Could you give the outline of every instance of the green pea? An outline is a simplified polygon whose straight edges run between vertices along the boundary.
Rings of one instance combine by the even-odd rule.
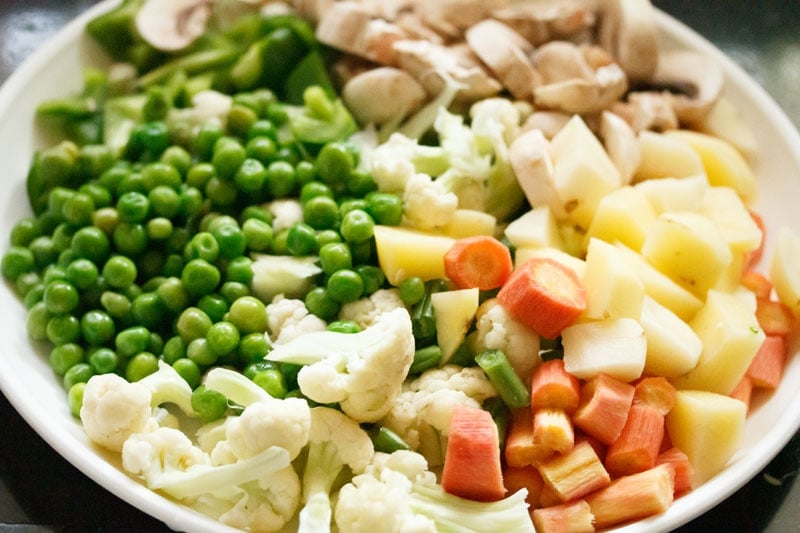
[[[186,174],[185,185],[193,187],[204,190],[210,179],[216,175],[216,172],[212,164],[204,162],[200,162],[190,167]]]
[[[110,291],[106,291],[102,293],[100,300],[101,305],[108,313],[110,315],[116,319],[124,319],[129,316],[131,307],[131,302],[125,295]]]
[[[231,207],[236,203],[238,196],[238,191],[235,185],[232,181],[225,181],[223,178],[215,176],[210,179],[205,189],[205,196],[209,199],[213,206],[220,208],[226,208]]]
[[[75,343],[67,343],[54,347],[51,351],[49,357],[49,362],[51,367],[56,374],[63,376],[72,366],[84,361],[84,351],[82,347]]]
[[[238,299],[245,296],[249,296],[251,293],[248,285],[243,283],[232,281],[228,281],[223,283],[219,291],[220,295],[223,296],[228,303],[232,303]]]
[[[321,268],[326,275],[330,275],[339,270],[352,268],[352,257],[348,245],[344,243],[327,243],[319,251],[319,259]]]
[[[342,243],[342,238],[338,231],[331,229],[325,229],[317,232],[316,235],[317,245],[317,249],[320,249],[327,244],[334,243]]]
[[[332,142],[325,145],[320,151],[316,160],[317,171],[321,180],[326,183],[339,185],[343,184],[355,167],[355,163],[352,152],[344,143],[338,142]]]
[[[89,195],[93,201],[95,210],[100,208],[112,206],[113,200],[111,192],[106,188],[96,182],[89,182],[80,186],[77,192]],[[86,223],[90,225],[92,218],[90,213],[89,219]]]
[[[232,259],[243,255],[247,245],[245,235],[236,221],[230,223],[222,224],[214,224],[211,231],[219,246],[221,258]]]
[[[183,180],[179,171],[171,165],[160,162],[154,162],[143,167],[141,174],[145,187],[149,191],[157,187],[163,186],[171,188],[175,190],[181,186]]]
[[[350,269],[342,269],[335,272],[329,276],[327,284],[327,290],[331,298],[341,303],[353,302],[362,296],[364,289],[363,280],[356,272]]]
[[[188,293],[192,296],[198,297],[213,292],[222,279],[219,270],[212,264],[202,259],[191,259],[184,267],[181,274],[181,280]]]
[[[193,259],[200,259],[212,263],[218,259],[219,255],[219,245],[217,241],[210,232],[199,232],[192,237],[189,246],[189,256]]]
[[[258,119],[256,112],[252,109],[248,107],[234,103],[229,110],[226,122],[228,130],[234,135],[242,137],[246,137],[251,127],[255,124]]]
[[[186,308],[189,302],[189,296],[179,277],[167,277],[158,287],[155,292],[166,310],[175,313],[179,312]]]
[[[262,137],[266,137],[272,139],[277,139],[277,130],[272,122],[267,119],[259,119],[251,125],[248,131],[248,138],[251,139]]]
[[[231,259],[226,266],[225,277],[227,282],[236,282],[248,285],[252,282],[253,276],[253,269],[252,271],[253,260],[246,256],[242,256]]]
[[[281,230],[274,234],[271,244],[269,252],[273,255],[289,255],[290,253],[288,247],[288,241],[289,227]]]
[[[144,351],[134,355],[128,362],[125,368],[125,378],[130,382],[136,382],[157,371],[158,369],[158,359],[154,354]]]
[[[399,286],[399,294],[401,299],[406,306],[412,306],[420,302],[423,298],[425,294],[425,285],[423,280],[420,277],[415,276],[404,279]]]
[[[244,234],[247,248],[254,252],[265,252],[269,250],[273,236],[273,230],[270,224],[259,219],[253,218],[246,219],[241,227]]]
[[[77,342],[81,334],[80,322],[74,315],[58,315],[56,316],[51,316],[46,325],[46,337],[52,343],[57,346],[63,344]]]
[[[81,362],[74,365],[65,372],[63,379],[64,388],[68,391],[74,386],[79,383],[87,383],[94,374],[94,372],[89,364]]]
[[[267,177],[267,170],[260,160],[248,157],[242,164],[234,176],[234,182],[241,192],[251,194],[261,191]]]
[[[194,148],[201,161],[210,161],[213,155],[215,146],[219,139],[223,137],[224,133],[223,129],[218,123],[209,121],[204,123],[199,129],[194,140]]]
[[[198,365],[203,367],[212,365],[217,362],[219,356],[215,352],[211,350],[206,339],[204,338],[196,338],[187,344],[187,357]]]
[[[131,313],[136,322],[148,328],[155,328],[159,326],[165,317],[166,313],[166,309],[161,299],[157,293],[153,292],[145,292],[132,300]]]
[[[51,264],[46,267],[43,272],[42,280],[45,285],[55,281],[68,281],[65,268],[61,265]]]
[[[274,198],[282,198],[288,196],[295,188],[297,181],[295,170],[291,163],[279,160],[271,162],[267,168],[267,172],[265,182],[265,187],[268,194]]]
[[[80,416],[80,411],[82,407],[84,394],[86,383],[84,382],[79,382],[74,384],[69,388],[68,395],[68,403],[71,415],[77,418]]]
[[[358,197],[366,196],[367,194],[377,190],[377,185],[370,173],[360,169],[354,169],[347,177],[345,181],[345,187],[347,192],[352,195]]]
[[[316,249],[316,232],[310,225],[303,223],[295,223],[289,230],[287,236],[287,247],[290,254],[297,256],[307,256],[312,254]]]
[[[160,162],[171,166],[177,170],[179,174],[184,175],[186,174],[192,165],[192,156],[186,149],[180,146],[174,145],[166,149],[160,158]]]
[[[330,296],[329,292],[324,287],[315,287],[306,294],[304,302],[311,313],[325,320],[331,320],[338,314],[340,307],[340,303]]]
[[[274,398],[284,398],[287,392],[287,389],[284,377],[280,371],[276,369],[266,369],[255,374],[252,379],[253,382],[264,390]]]
[[[110,243],[107,235],[100,228],[92,226],[87,226],[77,230],[73,236],[71,242],[71,248],[75,253],[77,257],[87,259],[95,263],[99,263],[106,260],[110,252]]]
[[[246,149],[241,143],[234,139],[229,137],[223,137],[216,142],[213,152],[212,163],[216,171],[217,176],[223,180],[232,180],[239,169],[247,157]]]
[[[128,256],[135,256],[140,254],[146,249],[148,244],[147,231],[144,225],[139,223],[130,223],[120,222],[115,228],[112,237],[113,244],[118,252]]]
[[[64,281],[54,281],[46,285],[43,297],[43,300],[49,312],[53,314],[59,314],[70,313],[78,306],[80,298],[77,289],[71,283]]]
[[[93,230],[100,230],[104,237],[113,233],[113,231],[119,221],[118,214],[115,207],[103,207],[95,211],[92,217],[92,223],[94,227]],[[75,236],[73,236],[72,249],[77,250],[75,242],[76,241]],[[77,231],[76,236],[80,233],[81,229]],[[106,248],[108,248],[108,244],[105,244]],[[85,230],[89,228],[81,228]]]
[[[26,327],[28,335],[34,340],[39,341],[43,341],[47,339],[47,326],[52,316],[43,302],[37,302],[28,310],[28,314],[26,320]]]
[[[312,199],[319,196],[324,196],[332,199],[334,196],[333,192],[329,186],[319,181],[310,181],[302,186],[299,197],[301,204],[305,204]]]
[[[223,319],[224,315],[228,312],[229,306],[228,301],[221,295],[217,293],[203,295],[197,303],[197,307],[206,313],[212,322],[218,322]]]
[[[133,326],[120,331],[115,338],[115,345],[117,353],[123,357],[131,357],[148,349],[150,338],[150,333],[148,329],[142,326]]]
[[[348,242],[353,258],[354,264],[372,264],[376,262],[376,248],[374,239],[368,239],[361,242]]]
[[[295,166],[296,177],[298,184],[302,186],[317,180],[318,177],[316,169],[312,163],[308,161],[300,161]]]
[[[177,215],[186,219],[190,219],[200,214],[205,207],[205,200],[203,194],[200,189],[190,186],[185,186],[180,189],[178,209]]]
[[[137,192],[141,194],[145,194],[148,192],[148,188],[140,172],[132,172],[123,177],[117,186],[116,191],[117,195],[120,196],[129,192]]]
[[[113,372],[116,370],[119,363],[119,359],[116,353],[108,348],[102,347],[93,351],[89,356],[88,361],[95,374],[104,374]]]
[[[271,224],[273,220],[273,216],[267,208],[260,205],[249,205],[243,209],[240,215],[240,221],[242,225],[247,221],[253,219],[269,224]]]
[[[256,332],[264,332],[267,328],[267,316],[266,309],[263,302],[252,296],[244,296],[236,300],[232,303],[228,312],[226,320],[233,324],[242,334],[246,334]]]
[[[4,254],[0,263],[0,272],[2,272],[3,277],[11,281],[15,281],[20,275],[33,271],[36,267],[36,261],[33,253],[30,249],[20,246],[11,246]]]
[[[73,236],[75,231],[75,226],[69,223],[65,222],[58,225],[54,230],[51,236],[54,248],[60,253],[69,248]]]
[[[241,337],[237,349],[239,360],[244,366],[263,360],[264,356],[270,351],[271,347],[269,340],[264,332],[254,332]]]
[[[371,192],[366,197],[367,205],[366,210],[377,224],[393,226],[399,225],[402,220],[403,209],[402,198],[395,194],[379,192]]]
[[[28,292],[35,287],[43,284],[40,275],[34,271],[24,273],[17,277],[15,284],[16,291],[19,296],[24,299]]]
[[[227,354],[235,350],[238,345],[240,338],[239,332],[234,325],[229,322],[221,321],[212,325],[205,337],[210,350],[220,356]]]
[[[146,217],[150,209],[150,203],[147,196],[139,192],[132,191],[121,195],[117,201],[116,208],[121,222],[137,223],[143,221]]]
[[[41,226],[37,219],[32,217],[23,217],[14,224],[10,233],[10,242],[12,246],[27,247],[33,239],[41,235]]]
[[[98,281],[100,274],[96,264],[88,259],[79,258],[70,262],[67,266],[65,271],[67,280],[78,289],[83,290],[93,285]]]
[[[315,229],[319,230],[335,228],[339,222],[339,207],[333,199],[326,196],[318,195],[306,201],[303,205],[303,217],[305,222]]]
[[[165,185],[159,185],[151,189],[147,197],[150,205],[153,216],[162,217],[169,219],[173,218],[178,214],[180,207],[180,194],[174,189]]]
[[[173,362],[172,365],[173,369],[186,381],[193,390],[199,386],[201,382],[201,372],[199,366],[189,358],[183,357]]]
[[[228,409],[228,405],[226,397],[218,391],[208,389],[203,385],[199,385],[193,392],[191,398],[191,404],[194,411],[196,412],[203,422],[209,423],[222,418]]]
[[[165,342],[162,352],[162,359],[168,364],[173,365],[178,360],[186,357],[186,349],[187,343],[178,335],[174,335]]]
[[[92,214],[95,209],[95,203],[93,197],[85,193],[77,192],[69,197],[64,203],[62,207],[62,216],[67,222],[76,226],[81,226],[91,224]]]
[[[173,231],[173,224],[170,219],[163,217],[156,217],[148,220],[145,226],[147,237],[149,241],[164,241],[170,237]]]
[[[131,133],[126,150],[127,157],[133,160],[150,161],[157,160],[168,147],[170,143],[169,136],[169,131],[166,124],[161,121],[155,121],[136,125]]]
[[[367,212],[359,209],[355,209],[346,213],[342,219],[340,231],[345,241],[349,243],[362,243],[372,238],[374,231],[374,221]]]
[[[91,345],[102,345],[114,338],[116,332],[116,328],[114,320],[108,313],[101,310],[92,310],[85,313],[81,319],[81,332],[84,339]]]
[[[355,198],[353,199],[348,199],[341,202],[339,206],[339,215],[342,217],[346,215],[349,212],[356,209],[366,210],[367,206],[366,200],[362,198]]]
[[[28,248],[33,257],[35,266],[42,268],[56,261],[58,257],[59,251],[57,250],[51,237],[43,235],[32,240]],[[16,261],[18,265],[21,262],[17,259]]]
[[[137,277],[137,269],[135,264],[130,258],[120,255],[115,255],[107,260],[102,269],[102,275],[110,287],[118,289],[124,289],[132,285],[135,281]]]
[[[23,304],[26,310],[30,311],[33,306],[37,303],[42,302],[45,285],[44,283],[38,283],[38,284],[30,288],[24,296],[23,300]]]
[[[204,338],[212,324],[212,322],[208,315],[201,309],[197,307],[188,307],[180,315],[176,323],[176,330],[181,339],[187,344],[193,340],[199,338]]]
[[[277,153],[278,149],[274,140],[266,136],[258,136],[250,139],[246,146],[246,153],[247,157],[258,161],[263,164],[267,164],[274,159]]]
[[[386,280],[385,275],[379,267],[372,265],[360,265],[355,268],[355,270],[362,280],[364,285],[364,295],[370,295],[382,288]]]

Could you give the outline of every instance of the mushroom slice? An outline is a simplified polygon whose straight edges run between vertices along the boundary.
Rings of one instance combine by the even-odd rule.
[[[722,70],[714,61],[703,55],[690,51],[673,51],[661,54],[655,74],[650,78],[649,82],[656,87],[675,89],[675,92],[670,92],[673,108],[680,122],[686,125],[693,126],[703,121],[715,105],[722,92],[724,81]]]
[[[637,133],[645,130],[664,131],[675,129],[679,126],[678,118],[673,108],[671,96],[667,93],[661,92],[633,92],[628,95],[626,102],[620,102],[613,104],[611,111],[623,118],[632,128]]]
[[[639,142],[636,134],[628,123],[617,115],[608,111],[604,111],[601,116],[600,127],[600,135],[607,153],[612,162],[619,172],[622,179],[622,186],[630,183],[641,162],[641,155]]]
[[[655,10],[649,0],[603,0],[601,10],[601,18],[599,32],[599,43],[606,50],[611,53],[631,81],[647,80],[655,73],[659,60],[658,33],[655,17]]]
[[[360,56],[384,65],[395,65],[394,43],[407,37],[399,27],[382,19],[373,18],[368,8],[357,2],[351,1],[334,2],[324,13],[316,28],[316,37],[322,43],[331,47]]]
[[[546,0],[534,2],[517,2],[491,12],[491,17],[509,26],[525,38],[532,44],[537,46],[554,39],[566,38],[591,29],[594,25],[596,19],[594,10],[585,2],[578,0]]]
[[[568,123],[573,115],[558,111],[547,111],[537,110],[532,113],[525,121],[522,126],[523,132],[535,129],[540,131],[547,139],[551,139]]]
[[[422,40],[403,40],[394,43],[398,65],[420,81],[430,94],[439,94],[445,85],[440,76],[435,72],[444,72],[462,87],[458,94],[458,100],[470,102],[493,96],[501,91],[502,86],[486,72],[471,52],[462,46],[449,47]]]
[[[531,207],[550,206],[558,218],[566,215],[560,201],[554,179],[554,165],[550,153],[550,143],[539,129],[532,129],[521,134],[513,141],[509,148],[509,159],[519,184],[523,191]]]
[[[311,23],[311,24],[316,25],[336,0],[291,0],[290,4],[297,14]]]
[[[161,51],[172,52],[183,49],[204,33],[212,11],[212,3],[207,0],[147,0],[138,11],[135,20],[136,29],[140,35],[148,44]]]
[[[533,47],[530,43],[508,26],[498,21],[491,19],[486,19],[470,27],[465,33],[466,41],[475,53],[491,70],[502,84],[516,99],[530,99],[533,89],[542,81],[527,56],[533,51]]]
[[[420,1],[417,5],[415,11],[423,23],[432,28],[438,33],[455,41],[461,37],[464,30],[487,18],[492,10],[497,9],[506,4],[507,0],[438,0],[434,1]]]
[[[398,124],[408,115],[420,107],[426,99],[427,93],[420,83],[405,71],[392,67],[380,67],[363,72],[351,79],[344,87],[342,93],[343,100],[361,125],[374,124],[380,126],[387,124]]]

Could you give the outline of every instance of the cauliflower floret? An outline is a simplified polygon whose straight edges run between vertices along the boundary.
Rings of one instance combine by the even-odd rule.
[[[286,298],[278,294],[267,307],[268,326],[273,343],[282,344],[308,332],[323,331],[328,327],[324,320],[310,313],[302,300]]]
[[[244,485],[241,490],[242,495],[234,506],[218,517],[219,521],[229,526],[253,532],[268,532],[280,530],[291,520],[298,508],[301,500],[301,484],[298,476],[293,467],[289,466],[254,482]]]
[[[310,428],[310,411],[306,401],[298,398],[277,399],[271,398],[256,402],[246,407],[240,416],[226,423],[226,440],[232,453],[241,460],[254,456],[271,446],[278,446],[288,451],[292,460],[298,455],[308,440]]]
[[[284,344],[275,346],[267,355],[267,360],[305,365],[298,374],[298,382],[301,392],[311,400],[322,403],[339,403],[343,411],[358,422],[374,422],[386,414],[400,391],[414,357],[415,345],[410,315],[406,309],[397,309],[381,314],[373,325],[358,333],[343,333],[328,331],[309,333]]]
[[[396,193],[402,193],[405,189],[407,181],[416,173],[413,161],[413,156],[418,147],[417,141],[396,132],[385,142],[373,150],[371,160],[371,172],[378,188],[381,192]]]
[[[293,224],[303,221],[303,207],[297,199],[277,199],[269,203],[267,207],[269,211],[273,216],[272,226],[275,233],[290,228]]]
[[[194,445],[188,437],[178,429],[170,428],[160,428],[151,432],[134,434],[127,439],[122,449],[123,468],[128,472],[141,476],[149,486],[157,485],[164,474],[165,469],[173,469],[179,471],[185,471],[196,465],[210,465],[210,459],[201,449]]]
[[[423,455],[431,466],[437,466],[443,463],[446,439],[450,429],[450,420],[453,407],[457,404],[478,408],[489,398],[497,396],[497,391],[479,367],[462,367],[452,364],[424,372],[416,379],[405,384],[402,392],[396,399],[387,415],[379,423],[398,434],[410,447]]]
[[[529,328],[509,315],[496,299],[489,299],[482,303],[476,314],[476,345],[479,351],[490,349],[502,350],[517,374],[524,383],[529,383],[533,372],[541,362],[539,354],[540,344],[540,337]]]
[[[441,183],[432,180],[429,175],[417,173],[407,181],[403,197],[404,206],[403,211],[403,225],[414,227],[419,229],[428,230],[444,226],[451,222],[457,208],[459,200],[455,193],[449,191]]]
[[[385,313],[396,309],[405,308],[405,305],[400,297],[398,288],[390,288],[388,289],[380,289],[369,296],[342,305],[338,317],[341,320],[349,320],[355,322],[362,330],[372,325],[378,317]]]

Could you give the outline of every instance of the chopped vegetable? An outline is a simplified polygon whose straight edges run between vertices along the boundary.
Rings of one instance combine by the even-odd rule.
[[[501,242],[491,237],[481,236],[458,239],[444,256],[445,266],[445,273],[458,289],[477,288],[483,291],[499,288],[505,284],[511,274],[513,266],[510,251]]]

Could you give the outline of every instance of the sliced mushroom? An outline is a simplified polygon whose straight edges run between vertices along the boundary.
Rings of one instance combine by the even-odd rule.
[[[462,35],[464,30],[487,18],[490,12],[505,5],[508,0],[438,0],[434,1],[422,1],[417,4],[415,11],[423,22],[439,33],[453,40],[459,39]]]
[[[533,129],[523,133],[514,140],[509,149],[509,159],[519,183],[531,207],[549,206],[557,211],[556,216],[562,218],[565,214],[559,199],[554,180],[554,165],[550,155],[550,144],[541,131]]]
[[[533,112],[525,121],[522,126],[522,131],[527,131],[535,129],[541,131],[544,136],[548,139],[552,139],[569,121],[573,115],[558,111],[545,111],[539,110]]]
[[[673,108],[680,122],[685,125],[693,126],[703,121],[714,106],[722,92],[724,82],[722,70],[716,62],[705,56],[695,52],[682,50],[662,53],[659,59],[657,70],[648,81],[656,87],[676,89],[670,92]]]
[[[535,87],[542,81],[527,56],[533,51],[533,46],[523,37],[506,25],[496,20],[486,19],[470,27],[465,34],[466,41],[475,53],[491,69],[502,85],[517,99],[529,99]]]
[[[463,87],[458,94],[459,100],[470,102],[496,95],[503,87],[485,71],[471,51],[462,46],[449,47],[422,40],[405,40],[394,43],[398,65],[407,71],[424,85],[429,94],[439,94],[445,85],[437,72],[443,72]]]
[[[655,10],[649,0],[602,0],[601,19],[599,31],[599,43],[605,50],[609,51],[631,81],[645,80],[650,78],[656,70],[659,60],[658,33],[655,17]]]
[[[394,42],[407,37],[403,31],[395,25],[381,19],[373,18],[368,8],[360,3],[352,1],[334,2],[324,13],[316,28],[316,37],[322,43],[331,47],[360,56],[384,65],[395,65]]]
[[[579,0],[547,0],[534,2],[517,2],[502,8],[493,11],[490,16],[509,26],[536,46],[554,39],[568,38],[592,29],[596,19],[594,11],[587,2]]]
[[[159,50],[171,52],[183,49],[205,32],[212,10],[212,3],[208,0],[147,0],[138,11],[135,20],[136,29],[141,37],[149,44]]]
[[[636,134],[628,123],[617,115],[608,111],[604,111],[601,116],[600,135],[607,153],[612,162],[619,172],[622,179],[622,186],[630,183],[641,162],[641,155],[639,142]]]
[[[665,131],[678,128],[679,124],[678,118],[673,108],[672,98],[668,93],[660,92],[634,92],[629,94],[626,102],[618,102],[613,105],[611,110],[628,122],[636,133],[646,130]]]
[[[343,100],[359,123],[363,125],[372,124],[379,126],[389,123],[398,124],[409,114],[421,107],[427,97],[427,93],[420,83],[405,71],[391,67],[381,67],[366,71],[352,78],[344,87],[342,93]]]

